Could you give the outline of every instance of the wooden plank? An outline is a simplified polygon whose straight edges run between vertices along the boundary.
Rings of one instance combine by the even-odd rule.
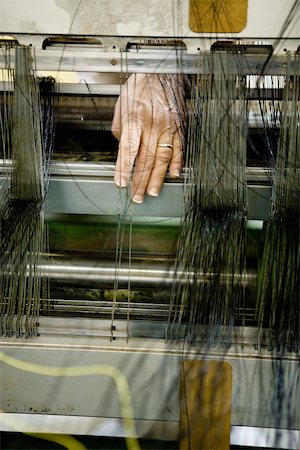
[[[222,361],[200,360],[193,360],[187,359],[182,362],[180,382],[180,450],[230,450],[230,426],[231,404],[232,380],[232,369],[229,363]]]
[[[247,22],[248,0],[190,0],[189,9],[189,26],[192,31],[202,33],[237,33],[242,31],[246,26]]]

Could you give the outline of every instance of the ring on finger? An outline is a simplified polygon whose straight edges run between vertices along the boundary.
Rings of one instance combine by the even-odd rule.
[[[157,148],[158,147],[173,148],[173,145],[171,144],[165,143],[161,143],[163,144],[157,144]]]

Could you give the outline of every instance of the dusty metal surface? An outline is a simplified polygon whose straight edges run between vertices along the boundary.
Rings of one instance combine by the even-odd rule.
[[[139,430],[139,437],[158,438],[177,437],[179,414],[179,368],[183,357],[201,358],[205,355],[187,345],[165,343],[161,340],[125,338],[125,328],[124,335],[116,333],[115,339],[111,342],[108,320],[106,337],[99,331],[105,329],[105,324],[94,320],[83,321],[79,319],[70,320],[68,330],[60,319],[51,320],[46,318],[41,321],[41,336],[39,340],[23,342],[14,339],[1,341],[1,351],[22,361],[26,361],[46,367],[89,367],[93,365],[108,365],[121,371],[129,383],[135,419],[144,425]],[[290,354],[279,360],[266,350],[256,351],[252,345],[238,345],[226,352],[221,347],[204,356],[216,360],[226,360],[233,368],[233,378],[232,426],[278,427],[280,420],[280,428],[299,429],[300,425],[299,409],[297,403],[299,386],[292,382],[295,378],[298,368],[298,359]],[[80,416],[122,419],[118,394],[113,381],[109,376],[95,375],[76,377],[63,376],[40,375],[15,369],[2,363],[1,378],[1,409],[6,412],[25,414],[60,414],[68,416]],[[274,372],[281,368],[285,386],[289,386],[289,395],[284,397],[280,419],[275,413],[272,396]],[[116,322],[116,329],[123,323]]]
[[[189,0],[182,0],[178,2],[171,0],[166,0],[162,11],[160,0],[146,0],[142,2],[117,0],[112,9],[111,0],[104,0],[97,2],[90,0],[75,2],[68,0],[49,0],[42,2],[35,0],[28,0],[22,3],[15,0],[1,0],[0,29],[2,33],[15,35],[22,43],[31,43],[38,48],[42,48],[42,43],[47,36],[53,34],[59,35],[104,36],[127,36],[141,39],[146,36],[161,37],[184,37],[190,51],[197,51],[199,45],[203,51],[209,49],[212,42],[216,40],[216,36],[208,33],[193,33],[189,27]],[[294,3],[292,0],[248,0],[247,25],[240,33],[231,33],[230,38],[267,40],[276,43],[276,52],[283,53],[285,48],[292,50],[298,48],[300,35],[299,14],[294,14],[286,27],[282,27]],[[117,39],[111,39],[110,46],[121,46]],[[218,33],[218,38],[228,39],[228,33]],[[194,37],[198,37],[198,42],[192,42]],[[278,38],[282,33],[282,39],[278,43]]]
[[[125,214],[134,216],[163,217],[180,217],[182,213],[183,185],[183,179],[176,181],[167,178],[159,197],[154,199],[147,197],[142,205],[133,205],[130,200],[130,192],[126,189],[120,190],[115,187],[113,181],[114,165],[108,165],[84,163],[72,164],[58,163],[52,165],[51,178],[46,207],[48,213],[112,215]],[[269,183],[270,175],[266,169],[248,169],[248,202],[249,206],[247,218],[255,220],[264,220],[269,216],[271,187]]]

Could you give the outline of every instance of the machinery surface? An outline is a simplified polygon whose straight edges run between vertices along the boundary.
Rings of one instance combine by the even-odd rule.
[[[8,337],[1,337],[1,406],[0,427],[1,431],[43,432],[107,436],[135,436],[148,439],[179,440],[179,404],[180,362],[187,358],[225,360],[232,366],[231,444],[271,447],[275,436],[281,448],[299,449],[300,438],[299,391],[299,359],[297,354],[287,353],[280,358],[266,348],[257,349],[254,291],[258,264],[261,256],[263,222],[269,218],[272,189],[270,169],[266,163],[266,144],[256,88],[249,91],[250,113],[248,125],[247,174],[248,213],[247,236],[247,272],[245,277],[246,303],[237,312],[236,343],[228,349],[223,341],[206,355],[185,341],[185,325],[179,330],[179,342],[165,342],[168,323],[170,288],[174,275],[175,252],[181,215],[186,168],[178,181],[167,178],[159,199],[146,198],[142,205],[132,205],[128,190],[117,190],[112,181],[118,146],[110,131],[115,103],[125,81],[131,73],[204,73],[211,50],[223,51],[234,46],[241,60],[242,76],[249,78],[278,76],[278,90],[270,89],[270,99],[281,99],[287,52],[300,52],[300,5],[292,0],[248,0],[246,25],[240,32],[194,32],[189,28],[190,2],[165,0],[163,10],[158,0],[118,2],[89,0],[81,1],[55,0],[17,2],[12,0],[2,0],[0,8],[0,32],[3,42],[33,45],[37,75],[56,78],[57,84],[54,100],[56,123],[55,145],[45,215],[49,233],[49,253],[41,265],[41,275],[48,277],[51,289],[47,307],[40,313],[38,338],[25,340]],[[272,379],[282,370],[286,394],[279,418],[274,411]],[[116,262],[117,238],[120,228],[122,233],[122,261]],[[7,84],[3,78],[0,82],[0,104]],[[5,54],[0,52],[0,67],[5,68]],[[122,382],[128,383],[128,392],[117,386]],[[112,321],[112,306],[116,307]]]

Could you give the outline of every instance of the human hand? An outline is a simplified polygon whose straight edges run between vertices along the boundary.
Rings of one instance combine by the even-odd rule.
[[[153,197],[158,196],[168,169],[171,177],[176,178],[180,176],[183,162],[184,139],[186,122],[185,92],[183,79],[176,75],[138,74],[133,74],[127,80],[117,101],[112,126],[112,133],[119,141],[119,149],[114,178],[117,187],[126,187],[131,180],[131,193],[132,201],[136,203],[142,203],[145,193]]]

